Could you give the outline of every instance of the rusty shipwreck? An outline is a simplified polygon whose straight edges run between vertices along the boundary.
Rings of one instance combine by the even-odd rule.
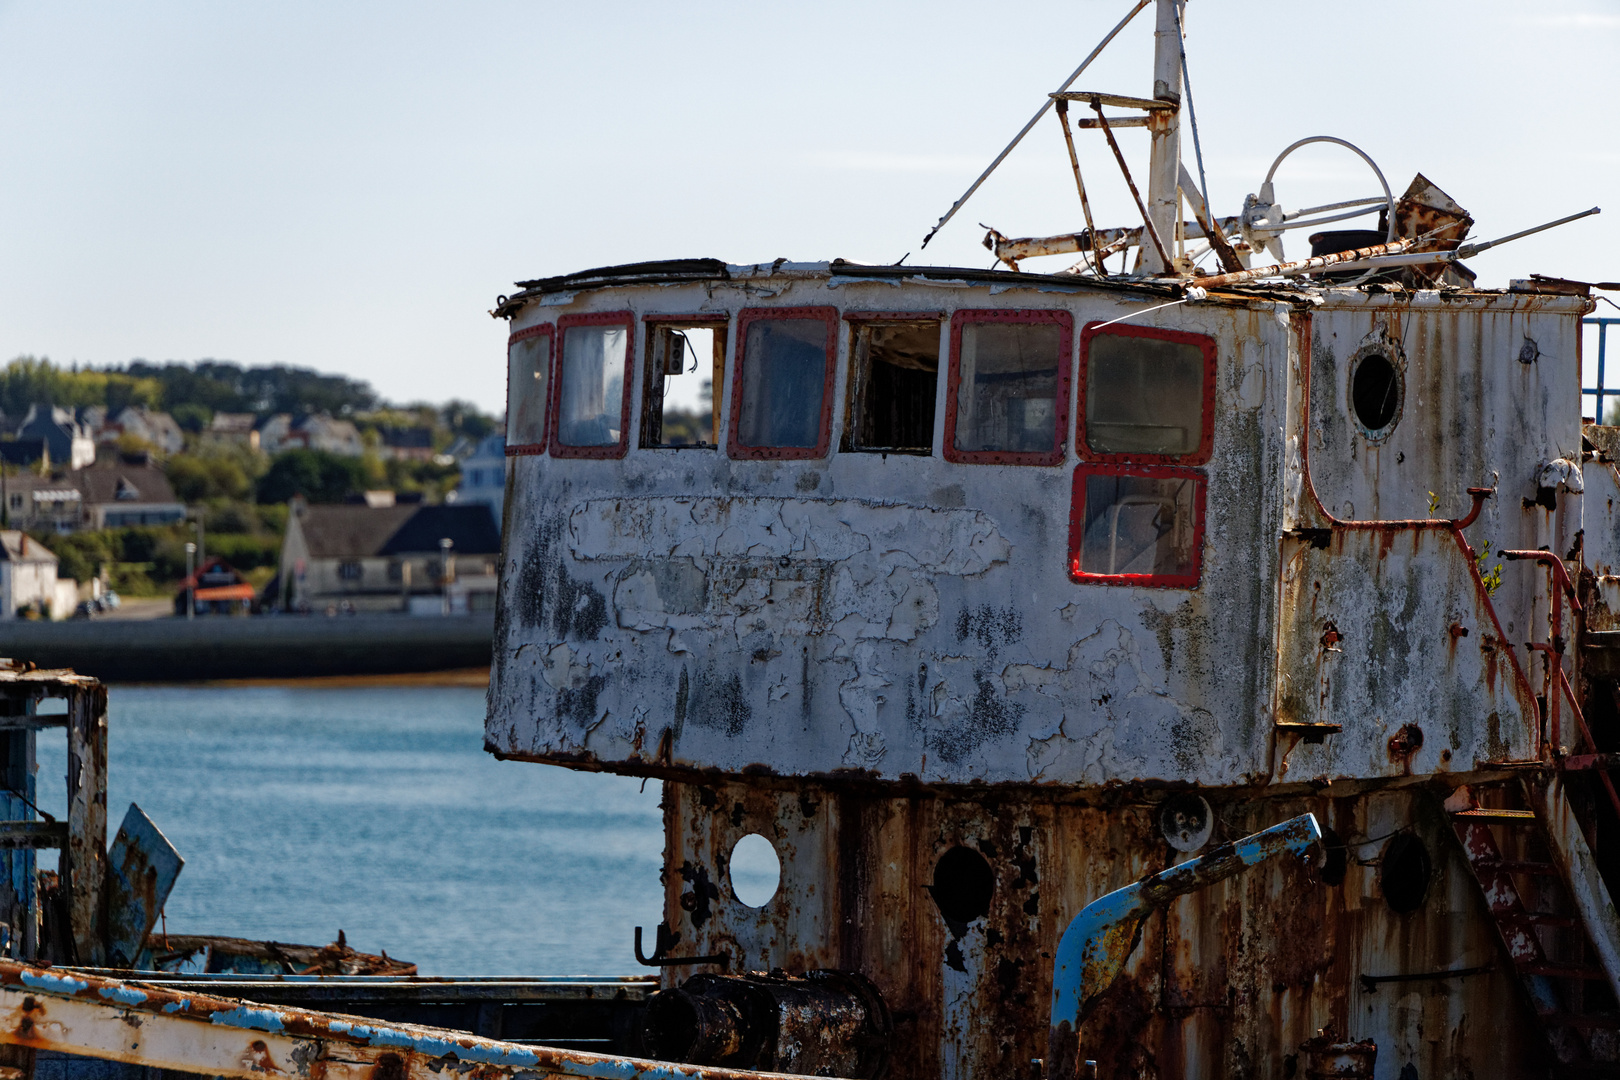
[[[494,312],[510,323],[505,553],[485,745],[497,756],[663,781],[665,921],[638,956],[658,969],[658,989],[613,1049],[631,1059],[275,1012],[275,1028],[230,1019],[234,1005],[116,981],[0,969],[10,1040],[25,1008],[123,1009],[143,1022],[206,1023],[299,1075],[732,1076],[745,1069],[906,1080],[1081,1077],[1531,1076],[1620,1074],[1620,799],[1608,774],[1620,760],[1620,429],[1602,425],[1607,389],[1582,387],[1583,332],[1596,303],[1591,284],[1530,276],[1503,290],[1477,288],[1462,259],[1532,229],[1481,242],[1465,209],[1421,174],[1399,196],[1368,158],[1372,196],[1291,212],[1270,175],[1231,217],[1204,204],[1178,0],[1142,0],[1097,50],[1151,7],[1156,64],[1146,97],[1071,89],[1085,65],[1042,107],[1069,146],[1083,228],[1069,236],[985,239],[1006,269],[827,263],[646,262],[524,282]],[[1076,142],[1085,137],[1129,186],[1142,218],[1122,228],[1093,224]],[[740,889],[733,853],[763,842],[780,869],[772,889]],[[1146,128],[1149,164],[1133,175],[1115,132]],[[1070,251],[1080,260],[1066,273],[1024,273],[1021,261]],[[683,378],[713,387],[696,418],[671,395]],[[1288,262],[1282,238],[1312,228],[1312,256]],[[164,1064],[222,1073],[232,1050]],[[1319,230],[1363,214],[1367,229]]]

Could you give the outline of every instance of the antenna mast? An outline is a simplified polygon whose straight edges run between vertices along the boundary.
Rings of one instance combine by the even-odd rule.
[[[1148,182],[1147,215],[1168,249],[1174,251],[1174,240],[1180,219],[1178,187],[1180,174],[1180,141],[1179,108],[1181,101],[1182,72],[1177,5],[1184,5],[1185,0],[1156,0],[1156,18],[1153,99],[1174,104],[1176,109],[1151,110],[1146,119],[1152,141]],[[1158,251],[1145,244],[1141,248],[1140,270],[1152,274],[1172,273],[1175,268],[1162,265]]]

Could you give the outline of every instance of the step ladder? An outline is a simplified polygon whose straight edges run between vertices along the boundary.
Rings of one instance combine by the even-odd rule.
[[[1562,1076],[1620,1076],[1620,922],[1559,778],[1537,778],[1459,790],[1447,804],[1450,818],[1517,978],[1524,988]]]

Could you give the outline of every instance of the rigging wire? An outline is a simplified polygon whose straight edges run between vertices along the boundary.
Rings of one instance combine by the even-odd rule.
[[[1189,119],[1192,132],[1199,173],[1200,195],[1212,228],[1219,228],[1213,212],[1201,148],[1185,49],[1184,34],[1180,14],[1181,2],[1174,2],[1172,7],[1177,29],[1178,48],[1180,52],[1182,80],[1186,90]]]
[[[1053,105],[1053,100],[1049,95],[1046,101],[1032,118],[953,205],[924,238],[920,246],[924,247],[956,213],[1029,132]],[[1134,17],[1147,6],[1150,0],[1137,0],[1133,7],[1119,23],[1113,28],[1070,76],[1059,89],[1060,93],[1066,91],[1091,63]]]

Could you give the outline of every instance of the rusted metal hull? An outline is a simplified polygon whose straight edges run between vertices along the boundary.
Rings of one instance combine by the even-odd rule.
[[[1089,901],[1170,865],[1175,857],[1156,824],[1161,796],[1130,791],[1055,799],[907,797],[810,783],[791,788],[721,782],[703,785],[666,783],[667,865],[666,920],[679,937],[670,955],[727,953],[734,968],[839,968],[870,973],[896,1018],[892,1080],[1025,1075],[1045,1054],[1055,946],[1069,922]],[[1327,844],[1344,877],[1330,884],[1297,862],[1272,862],[1178,900],[1148,920],[1123,976],[1086,1024],[1086,1057],[1098,1060],[1101,1076],[1288,1077],[1288,1059],[1323,1026],[1378,1043],[1380,1061],[1412,1062],[1420,1075],[1527,1075],[1546,1060],[1541,1036],[1523,1011],[1483,902],[1433,788],[1423,784],[1368,791],[1337,783],[1291,796],[1233,791],[1216,801],[1216,842],[1241,836],[1298,813],[1312,812],[1329,832]],[[941,855],[959,845],[984,855],[997,882],[987,914],[953,926],[932,896]],[[783,860],[779,901],[758,910],[737,902],[728,882],[728,857],[737,840],[753,831],[773,839]],[[1393,912],[1381,887],[1379,859],[1391,838],[1406,831],[1423,842],[1433,864],[1420,909]],[[1449,972],[1473,973],[1394,982],[1364,980]],[[670,986],[699,969],[674,967],[663,975]]]

